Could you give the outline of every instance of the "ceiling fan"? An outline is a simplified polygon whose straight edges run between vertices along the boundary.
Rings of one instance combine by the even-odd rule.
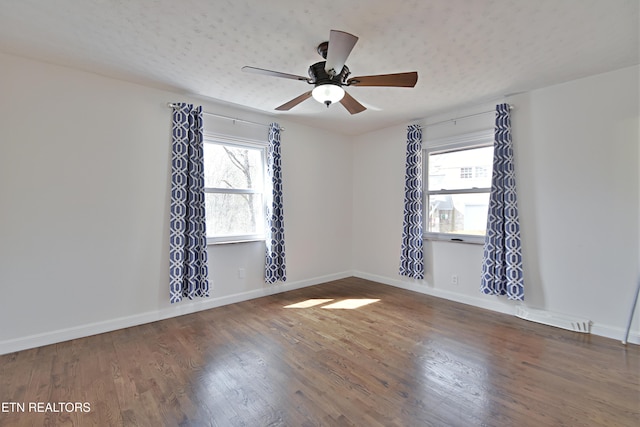
[[[308,91],[276,108],[280,111],[287,111],[311,97],[328,106],[338,101],[352,114],[357,114],[367,109],[344,90],[343,86],[409,87],[414,87],[418,77],[417,72],[412,72],[354,77],[349,78],[350,72],[345,62],[359,38],[343,31],[331,30],[329,41],[321,43],[317,48],[318,53],[326,60],[311,65],[308,71],[309,77],[306,77],[269,70],[247,66],[243,67],[241,71],[302,81],[315,86],[313,90]]]

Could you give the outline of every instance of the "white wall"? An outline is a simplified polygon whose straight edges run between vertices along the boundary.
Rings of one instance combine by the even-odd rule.
[[[521,190],[525,195],[521,203],[521,215],[524,221],[523,236],[526,270],[525,280],[532,284],[529,301],[532,306],[583,317],[594,320],[594,332],[622,339],[639,274],[638,211],[639,92],[639,67],[636,66],[563,84],[514,97],[512,102],[520,106],[514,116],[514,140],[518,141]],[[638,314],[633,329],[634,342],[640,342]]]
[[[166,102],[185,101],[203,105],[206,111],[268,124],[273,117],[174,93],[8,55],[0,54],[0,130],[0,325],[0,354],[168,317],[353,274],[495,310],[513,313],[514,305],[498,297],[487,297],[478,292],[482,246],[429,241],[426,245],[427,278],[423,281],[404,280],[397,275],[402,219],[406,126],[398,126],[351,138],[277,119],[286,129],[282,136],[288,272],[287,285],[265,286],[262,277],[264,247],[260,242],[209,247],[212,298],[168,304],[168,233],[170,114]],[[625,326],[638,273],[640,223],[638,66],[511,97],[515,150],[524,254],[527,305],[594,320],[594,332],[620,339]],[[425,127],[425,140],[493,127],[492,114]],[[222,133],[259,133],[257,128],[242,128],[208,117],[204,123]],[[423,121],[422,125],[493,108],[494,104],[459,110]],[[636,315],[631,341],[640,342],[639,322]],[[450,274],[459,275],[459,286],[450,285]],[[247,270],[245,279],[238,278],[238,267]]]
[[[594,333],[620,339],[624,332],[638,275],[639,189],[638,169],[639,121],[638,92],[639,70],[637,66],[510,97],[505,101],[516,106],[512,113],[513,135],[524,255],[526,306],[592,320]],[[516,304],[499,297],[482,295],[478,290],[483,246],[443,242],[427,242],[425,246],[426,278],[422,281],[409,280],[398,275],[399,250],[402,222],[402,203],[406,125],[357,137],[354,142],[354,268],[359,276],[434,295],[504,312],[514,312]],[[468,119],[428,126],[441,120],[491,110],[495,103],[424,120],[424,141],[493,127],[493,115],[481,115]],[[637,313],[630,341],[640,342]],[[459,276],[458,286],[449,283],[452,273]]]
[[[166,102],[185,101],[203,105],[205,111],[269,124],[274,118],[161,90],[8,55],[0,55],[0,91],[3,101],[0,105],[0,209],[0,354],[6,352],[169,317],[230,302],[347,276],[351,269],[351,146],[345,137],[278,120],[286,129],[282,136],[288,272],[287,284],[269,287],[263,282],[264,244],[252,243],[209,247],[212,298],[168,304],[168,223],[170,152],[170,111]],[[246,268],[246,278],[240,279],[237,273],[239,267]],[[207,126],[215,126],[215,121],[205,117]],[[333,166],[326,173],[324,165]]]

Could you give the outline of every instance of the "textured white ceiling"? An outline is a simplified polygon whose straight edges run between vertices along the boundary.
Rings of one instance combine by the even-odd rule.
[[[311,2],[287,0],[0,0],[0,51],[35,58],[129,80],[179,90],[284,116],[288,119],[353,135],[454,109],[490,101],[512,93],[526,91],[640,63],[639,0],[395,0],[327,0]],[[315,52],[318,44],[328,39],[331,28],[348,32],[360,37],[347,62],[353,76],[418,71],[419,77],[416,88],[349,87],[348,92],[370,109],[353,117],[339,104],[328,108],[310,99],[288,112],[276,112],[272,109],[312,88],[307,83],[241,72],[241,67],[247,65],[306,76],[308,66],[323,59]]]

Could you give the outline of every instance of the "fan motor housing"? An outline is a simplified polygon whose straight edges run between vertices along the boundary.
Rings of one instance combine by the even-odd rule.
[[[321,61],[310,66],[308,72],[309,76],[313,79],[313,84],[316,86],[324,84],[334,84],[340,86],[344,85],[348,76],[350,72],[347,66],[345,65],[340,73],[332,77],[325,71],[325,67],[326,61]]]

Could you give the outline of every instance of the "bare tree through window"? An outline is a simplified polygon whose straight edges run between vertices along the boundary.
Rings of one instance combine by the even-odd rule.
[[[206,189],[207,233],[209,237],[255,235],[261,233],[263,227],[260,221],[263,201],[262,197],[264,181],[263,177],[264,163],[263,149],[218,143],[205,144],[205,185]]]

